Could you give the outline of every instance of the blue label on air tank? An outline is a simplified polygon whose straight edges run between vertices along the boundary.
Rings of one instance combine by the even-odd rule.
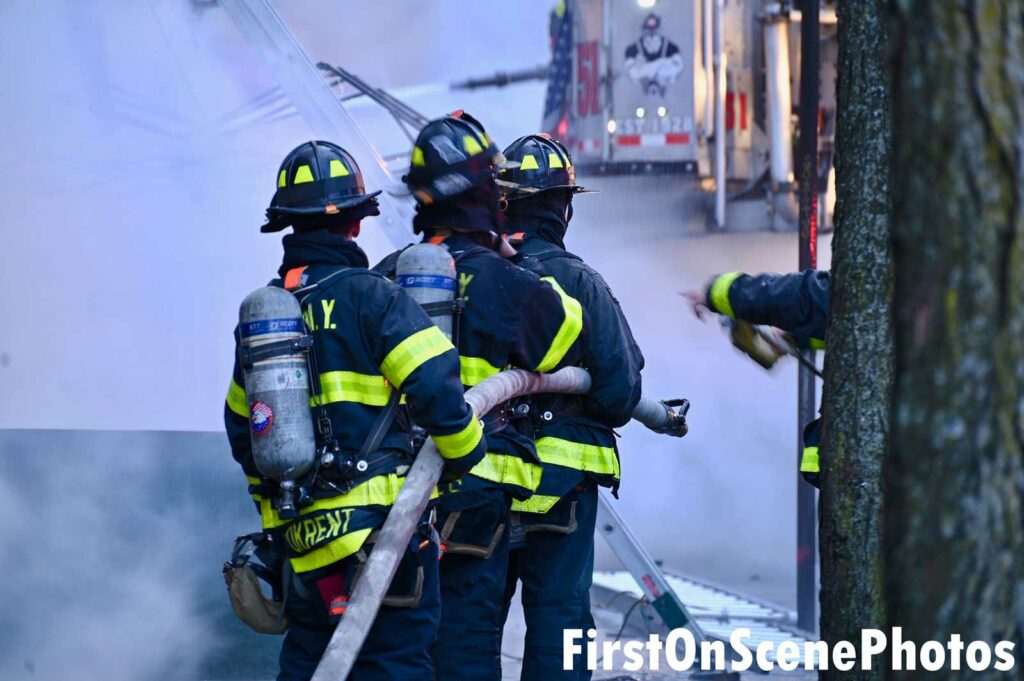
[[[240,330],[241,337],[245,338],[257,335],[288,333],[300,333],[302,330],[302,324],[300,319],[296,318],[288,319],[273,319],[256,321],[242,324]]]
[[[396,277],[396,283],[403,288],[433,288],[447,290],[455,290],[455,279],[451,277],[439,275],[400,275]]]

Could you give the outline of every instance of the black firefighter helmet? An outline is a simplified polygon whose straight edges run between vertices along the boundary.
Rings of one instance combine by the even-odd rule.
[[[569,152],[563,144],[544,133],[520,137],[505,149],[504,154],[510,163],[519,166],[502,169],[498,175],[506,192],[506,200],[513,201],[526,198],[554,190],[565,190],[572,194],[590,191],[576,184],[575,172]]]
[[[375,197],[382,192],[366,193],[361,172],[354,158],[340,146],[327,141],[311,141],[299,145],[287,155],[280,166],[277,177],[277,189],[266,212],[267,222],[261,228],[261,232],[277,232],[289,226],[308,224],[323,226],[331,221],[352,220],[379,214]]]
[[[420,132],[416,139],[411,153],[409,172],[402,178],[420,205],[426,206],[452,201],[473,189],[488,189],[493,186],[495,170],[504,164],[504,157],[476,119],[459,110],[452,114],[429,122]]]

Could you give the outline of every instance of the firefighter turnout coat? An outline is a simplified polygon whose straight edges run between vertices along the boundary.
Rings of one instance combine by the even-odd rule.
[[[456,261],[458,295],[466,306],[455,322],[462,383],[467,389],[509,367],[541,372],[552,372],[581,361],[587,336],[584,310],[578,301],[564,291],[553,278],[545,278],[519,267],[468,236],[455,232],[443,241]],[[487,453],[466,477],[451,484],[446,491],[468,493],[498,486],[520,501],[529,498],[542,482],[542,474],[530,430],[516,426],[517,415],[507,406],[495,410],[486,418]],[[393,278],[397,253],[378,264],[375,269]],[[474,495],[465,493],[466,505]]]
[[[537,260],[566,293],[579,301],[589,321],[590,333],[583,349],[582,365],[592,376],[592,389],[586,396],[544,395],[534,397],[537,453],[544,466],[541,486],[531,499],[514,504],[514,510],[543,513],[550,509],[561,497],[588,478],[602,485],[617,488],[620,476],[620,467],[613,429],[627,424],[641,396],[641,375],[644,359],[618,303],[604,279],[580,258],[542,236],[544,232],[518,222],[509,225],[517,230],[526,229],[525,241],[518,247],[520,252]]]
[[[739,272],[728,273],[716,276],[707,287],[706,302],[711,311],[755,324],[769,325],[791,333],[799,346],[805,348],[824,349],[829,305],[830,272],[809,269],[799,273],[750,275]],[[820,462],[821,422],[820,417],[804,427],[804,448],[800,469],[805,480],[817,488],[819,484]]]
[[[459,357],[451,343],[402,289],[370,270],[364,252],[351,240],[322,231],[284,236],[284,261],[275,284],[294,290],[346,269],[346,276],[336,276],[302,301],[306,331],[312,335],[320,391],[313,399],[314,417],[322,413],[329,419],[331,438],[336,442],[338,463],[358,453],[395,390],[400,390],[408,414],[432,436],[451,474],[461,474],[480,462],[486,449],[481,424],[463,399]],[[339,466],[320,466],[310,503],[300,508],[299,519],[281,519],[273,505],[277,483],[260,477],[252,458],[249,430],[249,407],[237,354],[238,333],[236,329],[236,361],[224,413],[233,456],[243,468],[265,529],[284,537],[295,573],[303,573],[326,567],[358,551],[372,531],[383,522],[402,485],[405,464],[382,471],[367,470],[367,476],[342,472]],[[397,462],[411,463],[413,452],[409,420],[400,412],[389,428],[378,450],[395,452]]]

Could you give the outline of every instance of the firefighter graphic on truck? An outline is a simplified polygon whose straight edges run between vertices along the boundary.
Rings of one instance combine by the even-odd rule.
[[[625,49],[625,70],[629,77],[640,85],[645,95],[655,97],[664,97],[668,86],[675,82],[684,67],[683,58],[677,45],[660,33],[661,19],[656,13],[649,13],[642,25],[640,38]]]

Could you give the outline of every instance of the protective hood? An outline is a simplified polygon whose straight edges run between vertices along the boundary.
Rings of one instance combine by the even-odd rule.
[[[324,264],[368,268],[369,264],[366,254],[353,240],[325,231],[289,234],[283,237],[282,242],[284,249],[283,263],[278,271],[282,278],[291,269],[303,266]]]
[[[505,212],[507,223],[506,231],[514,233],[522,232],[526,237],[539,237],[564,249],[564,239],[568,224],[566,213],[567,206],[571,220],[571,199],[566,192],[551,191],[523,200],[510,202]]]

